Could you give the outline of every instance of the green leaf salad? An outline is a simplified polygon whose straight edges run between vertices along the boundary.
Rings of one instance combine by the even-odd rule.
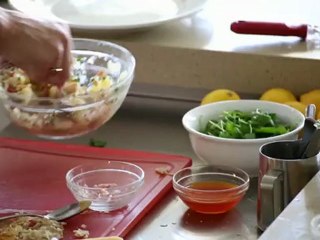
[[[251,139],[264,138],[271,137],[284,134],[293,130],[293,127],[288,125],[284,123],[279,119],[275,113],[270,113],[264,112],[259,109],[254,110],[256,111],[249,112],[245,112],[237,110],[229,111],[224,111],[221,117],[218,119],[209,120],[201,132],[210,135],[224,138],[241,139]]]

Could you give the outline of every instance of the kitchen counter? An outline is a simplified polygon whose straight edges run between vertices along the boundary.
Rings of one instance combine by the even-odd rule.
[[[115,39],[126,42],[166,47],[194,49],[198,50],[232,52],[244,52],[254,54],[317,59],[320,57],[319,44],[311,41],[305,42],[296,37],[261,36],[253,35],[239,35],[230,31],[230,24],[235,21],[241,20],[262,21],[270,21],[283,22],[289,24],[299,24],[304,23],[318,25],[320,24],[320,18],[318,12],[320,8],[320,2],[316,0],[307,0],[302,3],[300,0],[284,0],[280,1],[274,0],[245,0],[241,1],[233,0],[208,0],[204,7],[204,9],[193,17],[171,22],[146,31],[116,36],[108,36],[108,33],[86,35],[109,39]],[[84,32],[78,35],[85,36]]]
[[[298,195],[263,234],[257,229],[256,220],[257,178],[251,179],[250,188],[245,197],[236,208],[228,213],[217,216],[209,216],[195,213],[189,210],[172,191],[129,233],[126,240],[159,240],[163,239],[170,240],[198,240],[221,239],[258,240],[276,239],[287,240],[314,239],[310,230],[310,222],[313,217],[320,213],[319,201],[320,197],[320,173],[318,173]],[[127,98],[117,114],[106,124],[98,130],[85,136],[59,142],[88,145],[90,138],[107,140],[109,147],[142,150],[185,155],[192,157],[194,165],[200,163],[191,148],[187,133],[183,128],[181,121],[183,114],[198,103],[190,102],[164,99],[148,98],[144,96],[131,96]],[[0,136],[5,137],[39,140],[37,137],[33,136],[11,124],[2,126]]]
[[[317,236],[313,234],[311,226],[311,222],[313,218],[320,215],[320,171],[295,198],[284,210],[278,217],[267,229],[264,233],[259,239],[260,240],[278,239],[285,240],[318,240],[320,236]]]
[[[286,37],[239,35],[233,33],[229,30],[230,22],[240,20],[267,20],[316,24],[320,22],[320,15],[316,12],[320,7],[320,3],[316,0],[307,0],[302,3],[300,0],[284,0],[280,2],[275,0],[245,0],[240,2],[236,0],[208,0],[204,10],[192,17],[165,24],[147,31],[128,34],[116,37],[110,36],[106,33],[98,34],[92,33],[74,33],[74,37],[86,37],[109,40],[120,44],[132,51],[137,60],[137,69],[134,84],[152,85],[157,90],[154,94],[158,96],[166,95],[170,98],[181,98],[194,100],[193,96],[188,95],[190,89],[204,93],[217,88],[229,88],[241,94],[257,96],[269,88],[276,87],[287,88],[297,95],[319,87],[320,68],[319,64],[320,52],[317,44],[302,41],[294,37]],[[186,88],[185,93],[179,92],[180,96],[176,96],[176,91],[165,92],[169,87]],[[6,3],[1,3],[2,6],[8,7]]]
[[[185,155],[192,157],[194,165],[199,163],[191,148],[187,132],[182,128],[181,118],[186,111],[195,105],[195,103],[180,101],[173,101],[154,99],[148,99],[141,97],[128,97],[119,111],[112,120],[95,132],[82,137],[70,140],[60,141],[65,143],[84,144],[88,144],[90,138],[107,140],[109,147],[144,150]],[[178,198],[172,190],[133,230],[126,238],[126,240],[159,240],[163,239],[170,240],[191,240],[228,239],[251,240],[257,239],[259,235],[256,226],[256,201],[257,179],[251,179],[250,188],[245,197],[237,207],[228,213],[217,216],[197,214],[189,210]],[[40,140],[17,128],[12,125],[8,125],[0,132],[0,136],[18,138]]]
[[[296,37],[260,36],[254,35],[239,35],[230,31],[230,24],[235,21],[242,20],[283,22],[291,25],[300,24],[320,25],[320,18],[318,11],[320,8],[320,2],[316,0],[284,0],[280,1],[274,0],[245,0],[241,1],[233,0],[208,0],[205,5],[202,11],[191,17],[163,24],[157,27],[135,32],[130,31],[115,35],[107,32],[94,33],[76,32],[75,36],[84,36],[116,40],[127,42],[164,47],[182,48],[211,51],[236,52],[245,52],[255,54],[317,59],[320,55],[319,48],[319,44],[308,43],[301,41]],[[8,8],[8,5],[3,1],[1,5]]]
[[[215,88],[229,88],[239,92],[243,96],[256,97],[267,88],[276,87],[283,87],[293,91],[297,95],[319,87],[320,68],[319,63],[320,53],[317,44],[302,41],[294,37],[285,37],[238,35],[229,31],[230,22],[238,20],[268,20],[301,23],[320,24],[320,2],[316,0],[299,1],[253,0],[208,0],[206,8],[193,17],[166,24],[148,31],[115,37],[106,35],[82,34],[74,35],[115,41],[125,46],[133,52],[137,59],[137,70],[134,84],[126,101],[114,118],[99,130],[83,137],[61,142],[81,144],[88,144],[90,138],[107,139],[109,147],[126,148],[187,155],[193,158],[196,164],[198,160],[192,151],[187,134],[181,124],[181,118],[184,112],[197,104],[204,93]],[[256,239],[260,236],[256,228],[256,205],[255,180],[253,179],[251,189],[237,208],[229,213],[219,217],[210,218],[190,212],[174,194],[170,193],[128,236],[127,240],[162,239],[173,240],[242,239]],[[301,235],[297,233],[305,234],[311,218],[319,213],[316,200],[320,198],[319,194],[319,174],[308,185],[264,234],[261,239],[280,239],[278,233],[285,239],[298,239],[297,236],[304,236],[306,240],[311,235]],[[0,126],[1,136],[30,139],[38,139],[8,123],[0,109],[1,117]]]

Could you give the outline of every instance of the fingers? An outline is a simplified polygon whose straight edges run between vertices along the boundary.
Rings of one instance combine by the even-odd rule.
[[[59,37],[60,42],[58,45],[58,54],[56,62],[56,64],[51,67],[50,67],[47,80],[50,83],[55,85],[62,86],[66,80],[68,80],[70,76],[72,59],[71,50],[72,41],[71,40],[71,35],[68,27],[64,25],[58,24],[57,23],[57,27],[59,31],[60,36]],[[61,69],[61,71],[55,71],[51,68],[54,68]]]
[[[66,34],[66,38],[64,38],[62,39],[64,47],[64,49],[62,65],[61,65],[63,70],[61,73],[61,77],[63,82],[67,80],[70,76],[71,71],[72,59],[71,49],[72,45],[71,36],[69,30],[68,31]]]
[[[70,51],[72,47],[71,34],[68,26],[63,24],[51,22],[46,20],[31,18],[23,14],[13,12],[10,16],[8,27],[4,29],[1,54],[6,60],[25,71],[32,82],[41,83],[49,83],[61,86],[70,77],[71,55]],[[52,68],[60,68],[64,71],[52,71]]]
[[[66,80],[62,78],[61,77],[61,71],[58,69],[62,69],[62,65],[63,61],[64,53],[65,50],[63,45],[61,42],[57,42],[53,44],[52,44],[45,54],[51,55],[47,57],[49,58],[44,58],[42,63],[39,64],[41,65],[30,65],[26,68],[24,70],[26,71],[32,82],[39,83],[49,83],[54,85],[58,85],[62,84]],[[39,54],[43,54],[45,53],[41,53]]]
[[[39,81],[43,81],[56,85],[63,85],[67,78],[64,76],[63,72],[65,71],[64,68],[64,63],[65,47],[62,42],[61,42],[57,44],[56,48],[56,52],[57,54],[53,61],[50,62],[53,62],[44,68],[45,72],[46,78]]]

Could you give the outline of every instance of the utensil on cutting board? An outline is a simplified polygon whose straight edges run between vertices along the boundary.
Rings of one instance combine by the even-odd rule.
[[[315,118],[316,110],[316,106],[313,104],[311,104],[307,106],[306,113],[306,117],[304,122],[303,133],[303,134],[300,145],[298,150],[299,150],[298,156],[300,156],[300,158],[304,158],[303,156],[310,141],[313,135],[316,130],[315,124],[316,122]]]
[[[35,214],[24,213],[20,214],[15,214],[2,217],[0,217],[0,221],[9,219],[14,218],[26,216],[36,217],[45,218],[51,220],[61,221],[67,219],[80,213],[87,209],[88,209],[92,202],[88,201],[80,201],[55,210],[45,215]]]
[[[320,33],[320,30],[318,26],[312,26],[307,24],[291,25],[283,23],[277,22],[273,22],[251,21],[238,21],[231,23],[230,29],[234,32],[240,34],[266,35],[281,36],[295,36],[300,38],[305,39],[310,36],[315,35]]]

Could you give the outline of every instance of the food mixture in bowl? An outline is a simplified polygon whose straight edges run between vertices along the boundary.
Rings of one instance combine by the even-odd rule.
[[[17,217],[19,218],[5,220],[0,222],[0,239],[3,240],[46,240],[59,239],[63,239],[63,226],[59,222],[43,218],[33,217]]]
[[[11,120],[19,126],[38,136],[55,139],[79,136],[96,129],[109,120],[121,105],[128,91],[134,74],[128,72],[123,61],[111,55],[87,50],[73,50],[74,61],[73,68],[70,79],[60,88],[56,86],[48,84],[34,84],[28,77],[23,70],[16,67],[10,66],[1,70],[0,75],[0,89],[1,97],[5,107],[8,111]]]

